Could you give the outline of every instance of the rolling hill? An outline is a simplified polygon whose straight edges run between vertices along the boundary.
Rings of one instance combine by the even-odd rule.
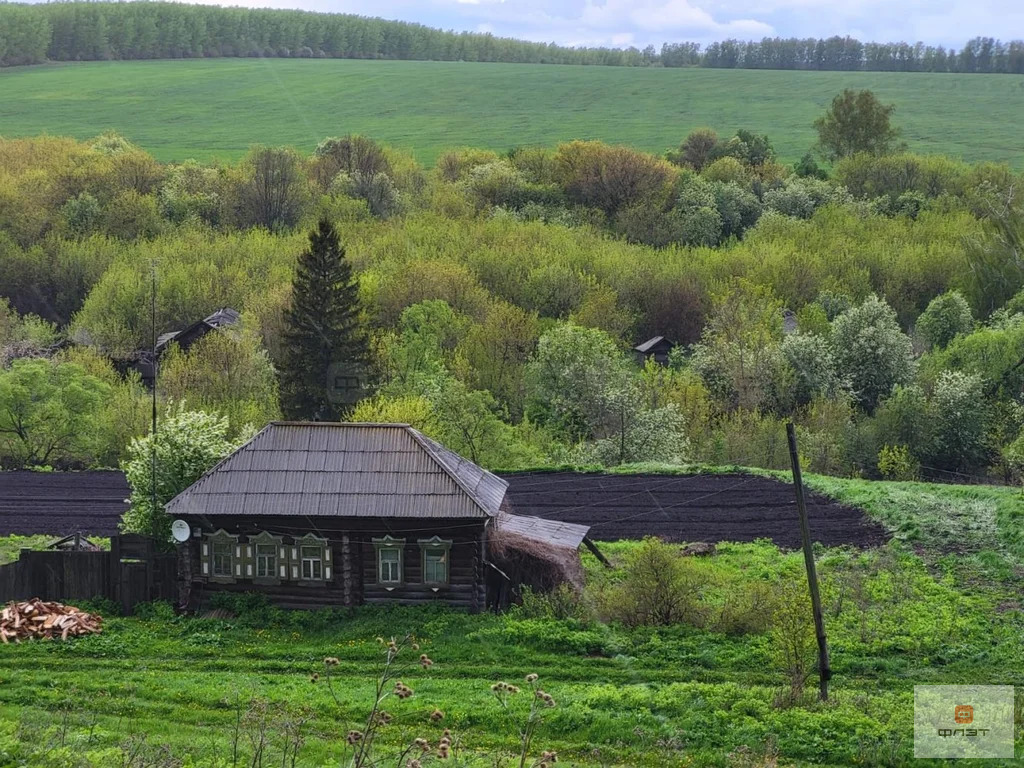
[[[58,64],[0,70],[0,136],[18,136],[45,133],[86,138],[107,130],[117,130],[164,161],[239,157],[253,143],[294,145],[308,152],[325,136],[359,132],[413,152],[420,161],[430,165],[444,148],[467,145],[503,150],[518,145],[548,145],[575,138],[600,139],[658,153],[676,145],[690,129],[707,125],[727,135],[742,127],[769,134],[783,160],[793,161],[810,148],[816,137],[811,123],[841,88],[869,88],[897,107],[895,119],[912,151],[947,154],[970,161],[1000,161],[1024,169],[1024,150],[1017,140],[1024,84],[1021,76],[1003,75],[583,67],[521,64],[293,59],[219,59]]]

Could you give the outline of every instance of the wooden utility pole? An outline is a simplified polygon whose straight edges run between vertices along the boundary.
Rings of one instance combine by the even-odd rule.
[[[792,466],[792,471],[801,531],[802,542],[805,564],[812,603],[814,621],[818,647],[820,690],[819,696],[822,701],[828,701],[828,682],[831,676],[831,671],[819,589],[811,539],[800,466],[794,423],[787,423],[786,429]]]

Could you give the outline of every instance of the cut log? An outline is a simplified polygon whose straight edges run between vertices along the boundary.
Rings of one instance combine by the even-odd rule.
[[[32,639],[36,638],[53,639],[59,636],[65,642],[69,637],[79,637],[91,634],[99,634],[102,630],[102,617],[84,612],[74,606],[66,606],[60,603],[33,599],[28,601],[8,603],[0,613],[0,639],[5,644],[9,644],[10,639],[19,644],[22,639]]]

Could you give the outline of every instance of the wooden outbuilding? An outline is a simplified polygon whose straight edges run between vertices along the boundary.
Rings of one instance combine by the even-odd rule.
[[[578,548],[589,527],[514,516],[503,480],[403,424],[273,422],[173,500],[165,507],[185,541],[178,545],[183,607],[197,608],[212,591],[259,591],[283,607],[308,608],[394,602],[408,604],[439,602],[473,611],[507,603],[529,577],[501,564],[544,561],[548,565],[541,588],[563,580],[579,582]]]
[[[634,354],[638,364],[643,365],[647,359],[654,359],[659,365],[668,365],[669,361],[669,354],[676,344],[662,336],[656,336],[634,347]]]

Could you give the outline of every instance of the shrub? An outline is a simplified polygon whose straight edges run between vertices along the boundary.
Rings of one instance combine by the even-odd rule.
[[[959,292],[951,291],[934,298],[919,318],[916,327],[918,332],[929,348],[945,348],[957,335],[970,333],[974,326],[974,320],[969,303]]]
[[[715,131],[709,128],[700,128],[690,132],[677,151],[672,151],[667,154],[667,159],[674,164],[691,168],[697,172],[701,171],[715,159],[719,142],[718,136]]]
[[[734,157],[726,156],[716,160],[705,168],[702,173],[702,177],[708,181],[717,182],[735,183],[741,186],[746,186],[749,182],[749,171],[740,160]]]
[[[312,174],[325,189],[339,172],[351,175],[358,173],[370,179],[379,173],[391,175],[392,169],[385,150],[376,142],[369,138],[354,134],[339,138],[335,137],[325,139],[315,148]]]
[[[627,147],[606,145],[601,142],[574,141],[560,146],[555,156],[556,175],[571,202],[599,208],[609,215],[614,215],[617,211],[642,202],[657,204],[665,198],[678,171],[665,161]]]
[[[702,571],[693,559],[680,556],[678,548],[652,537],[646,537],[641,544],[629,553],[622,567],[622,580],[610,587],[600,596],[601,610],[606,618],[631,627],[669,625],[681,622],[700,627],[706,623],[708,610],[701,600],[703,593],[710,585],[710,577]]]
[[[783,340],[781,350],[794,375],[793,396],[796,404],[806,404],[817,396],[834,397],[847,389],[847,385],[837,374],[834,354],[828,340],[817,334],[794,333],[786,336]]]
[[[884,479],[889,480],[908,481],[917,479],[919,471],[919,463],[914,459],[906,445],[900,445],[892,446],[886,445],[879,451],[878,462],[878,469]]]
[[[985,396],[982,378],[976,374],[969,374],[957,371],[945,371],[939,376],[933,395],[933,403],[937,414],[934,452],[932,459],[939,468],[970,472],[986,465],[991,457],[991,447],[988,440],[988,430],[990,415],[990,406]]]
[[[377,218],[386,219],[398,214],[402,206],[400,194],[391,178],[388,174],[381,172],[371,175],[357,171],[352,174],[352,188],[353,196],[365,200],[371,213]]]
[[[771,626],[776,602],[773,585],[763,581],[754,581],[750,582],[740,581],[727,585],[724,602],[719,606],[710,627],[715,631],[730,635],[759,634],[768,630]]]
[[[896,385],[909,383],[914,373],[915,365],[911,340],[899,327],[894,309],[884,300],[872,295],[858,307],[849,309],[833,321],[833,341],[839,372],[849,378],[855,396],[867,410],[872,411],[880,399],[888,395]]]
[[[567,619],[586,620],[591,618],[590,613],[585,604],[580,593],[568,583],[562,583],[549,592],[537,592],[528,587],[524,587],[521,597],[521,603],[518,607],[517,614],[528,619],[548,619],[563,620]]]
[[[742,236],[746,230],[755,225],[762,212],[762,205],[755,195],[737,184],[729,182],[713,182],[711,186],[716,209],[721,219],[722,226],[721,237],[725,238]]]
[[[784,697],[780,703],[789,704],[794,703],[802,697],[805,684],[813,671],[816,648],[812,608],[806,584],[793,574],[779,586],[778,597],[772,616],[771,645],[773,659],[777,667],[784,673],[789,684],[788,696]]]

